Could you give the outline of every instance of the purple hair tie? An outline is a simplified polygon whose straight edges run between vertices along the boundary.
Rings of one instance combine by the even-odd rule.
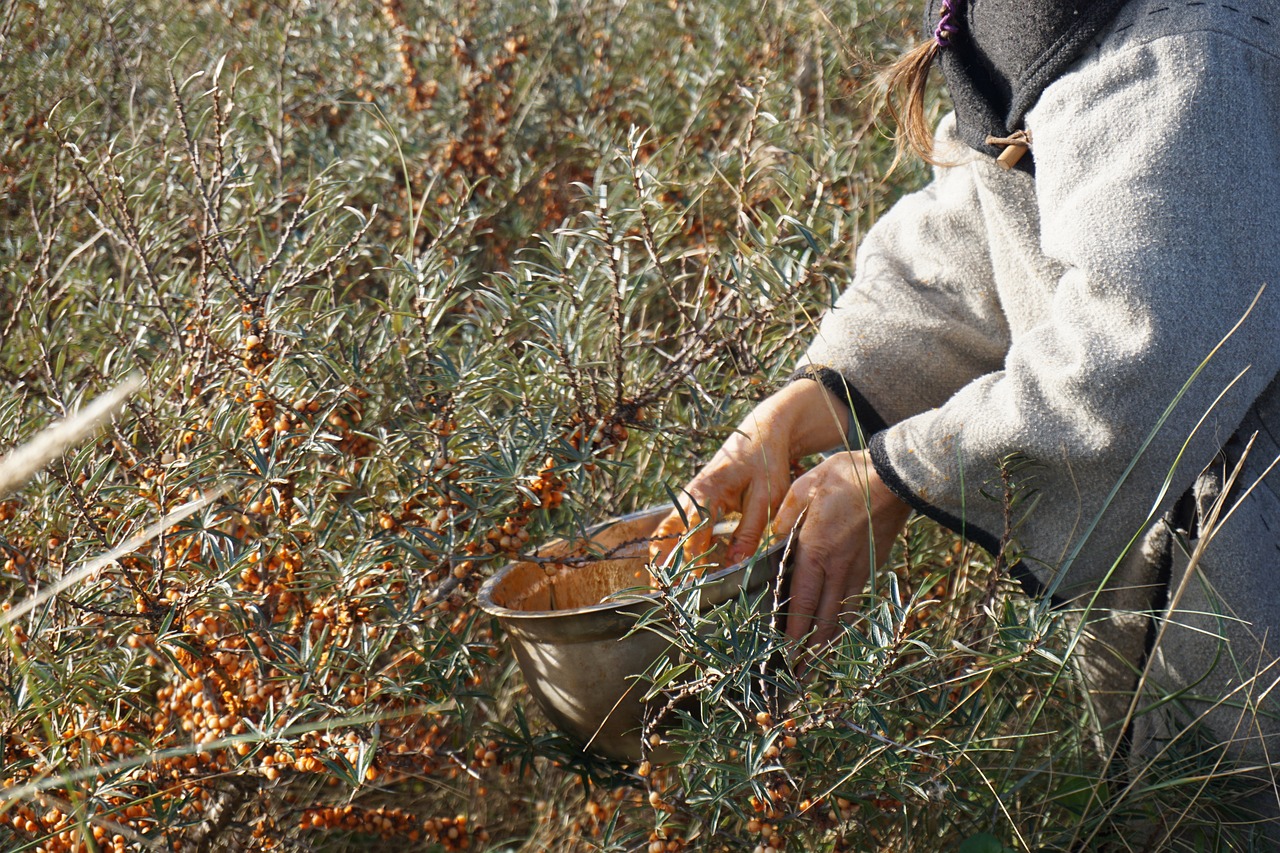
[[[934,39],[938,47],[944,49],[950,46],[951,37],[959,33],[959,27],[954,19],[955,15],[952,5],[952,0],[942,0],[940,18],[934,32]]]

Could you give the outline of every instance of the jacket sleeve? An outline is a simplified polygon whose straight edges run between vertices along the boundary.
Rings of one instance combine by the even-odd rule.
[[[1010,335],[993,286],[993,269],[982,218],[979,188],[969,167],[937,168],[933,181],[921,191],[903,197],[871,228],[859,247],[853,281],[824,317],[796,372],[820,379],[836,396],[848,403],[856,418],[849,437],[854,444],[887,426],[942,403],[967,382],[1000,366]],[[972,160],[973,154],[954,140],[954,118],[949,116],[938,128],[939,155]]]
[[[1032,587],[1067,598],[1093,587],[1154,515],[1185,489],[1234,431],[1280,366],[1280,61],[1240,17],[1239,33],[1217,23],[1178,33],[1120,28],[1046,91],[1028,117],[1036,163],[1035,182],[1042,252],[1060,271],[1047,294],[1048,309],[1038,321],[1014,332],[1003,365],[968,382],[938,407],[908,417],[874,436],[869,446],[878,472],[905,501],[991,550],[1005,545],[1011,532]],[[1021,491],[1022,501],[1009,513],[1002,495]],[[1163,418],[1189,379],[1187,391]]]

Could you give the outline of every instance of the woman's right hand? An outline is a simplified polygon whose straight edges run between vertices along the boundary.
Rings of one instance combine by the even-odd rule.
[[[710,551],[713,525],[730,513],[741,512],[741,519],[731,539],[726,559],[730,565],[752,555],[791,485],[791,463],[807,455],[843,445],[849,416],[847,407],[816,381],[795,381],[760,403],[730,436],[705,467],[687,484],[680,499],[680,511],[673,510],[659,525],[649,551],[654,562],[665,562],[684,533],[694,530],[685,550],[691,555]]]

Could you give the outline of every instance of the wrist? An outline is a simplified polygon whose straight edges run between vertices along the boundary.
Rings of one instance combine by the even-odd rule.
[[[790,437],[792,460],[846,445],[851,412],[821,381],[798,381],[790,384],[770,398],[782,427]]]
[[[845,446],[864,447],[871,436],[887,428],[888,424],[877,410],[840,371],[825,366],[811,365],[793,374],[792,381],[808,380],[822,385],[830,397],[839,403],[846,416],[845,420],[844,435],[847,439]]]

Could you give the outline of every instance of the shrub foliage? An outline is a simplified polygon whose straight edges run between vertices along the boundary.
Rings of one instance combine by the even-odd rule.
[[[83,4],[14,0],[0,6],[0,447],[7,450],[134,372],[146,381],[122,417],[0,505],[0,585],[15,604],[191,500],[225,489],[208,507],[7,625],[0,660],[4,849],[826,849],[1067,848],[1079,823],[1099,827],[1124,815],[1101,797],[1056,614],[1008,597],[999,571],[931,524],[914,521],[860,620],[806,680],[777,665],[778,631],[750,610],[684,615],[703,629],[675,638],[690,668],[680,689],[695,701],[652,730],[687,757],[671,766],[618,766],[586,755],[540,720],[496,626],[474,606],[477,586],[516,553],[624,510],[664,502],[751,403],[785,380],[821,311],[844,286],[858,235],[918,172],[880,181],[892,151],[872,105],[872,71],[900,46],[916,8],[904,0],[796,3],[449,0]]]

